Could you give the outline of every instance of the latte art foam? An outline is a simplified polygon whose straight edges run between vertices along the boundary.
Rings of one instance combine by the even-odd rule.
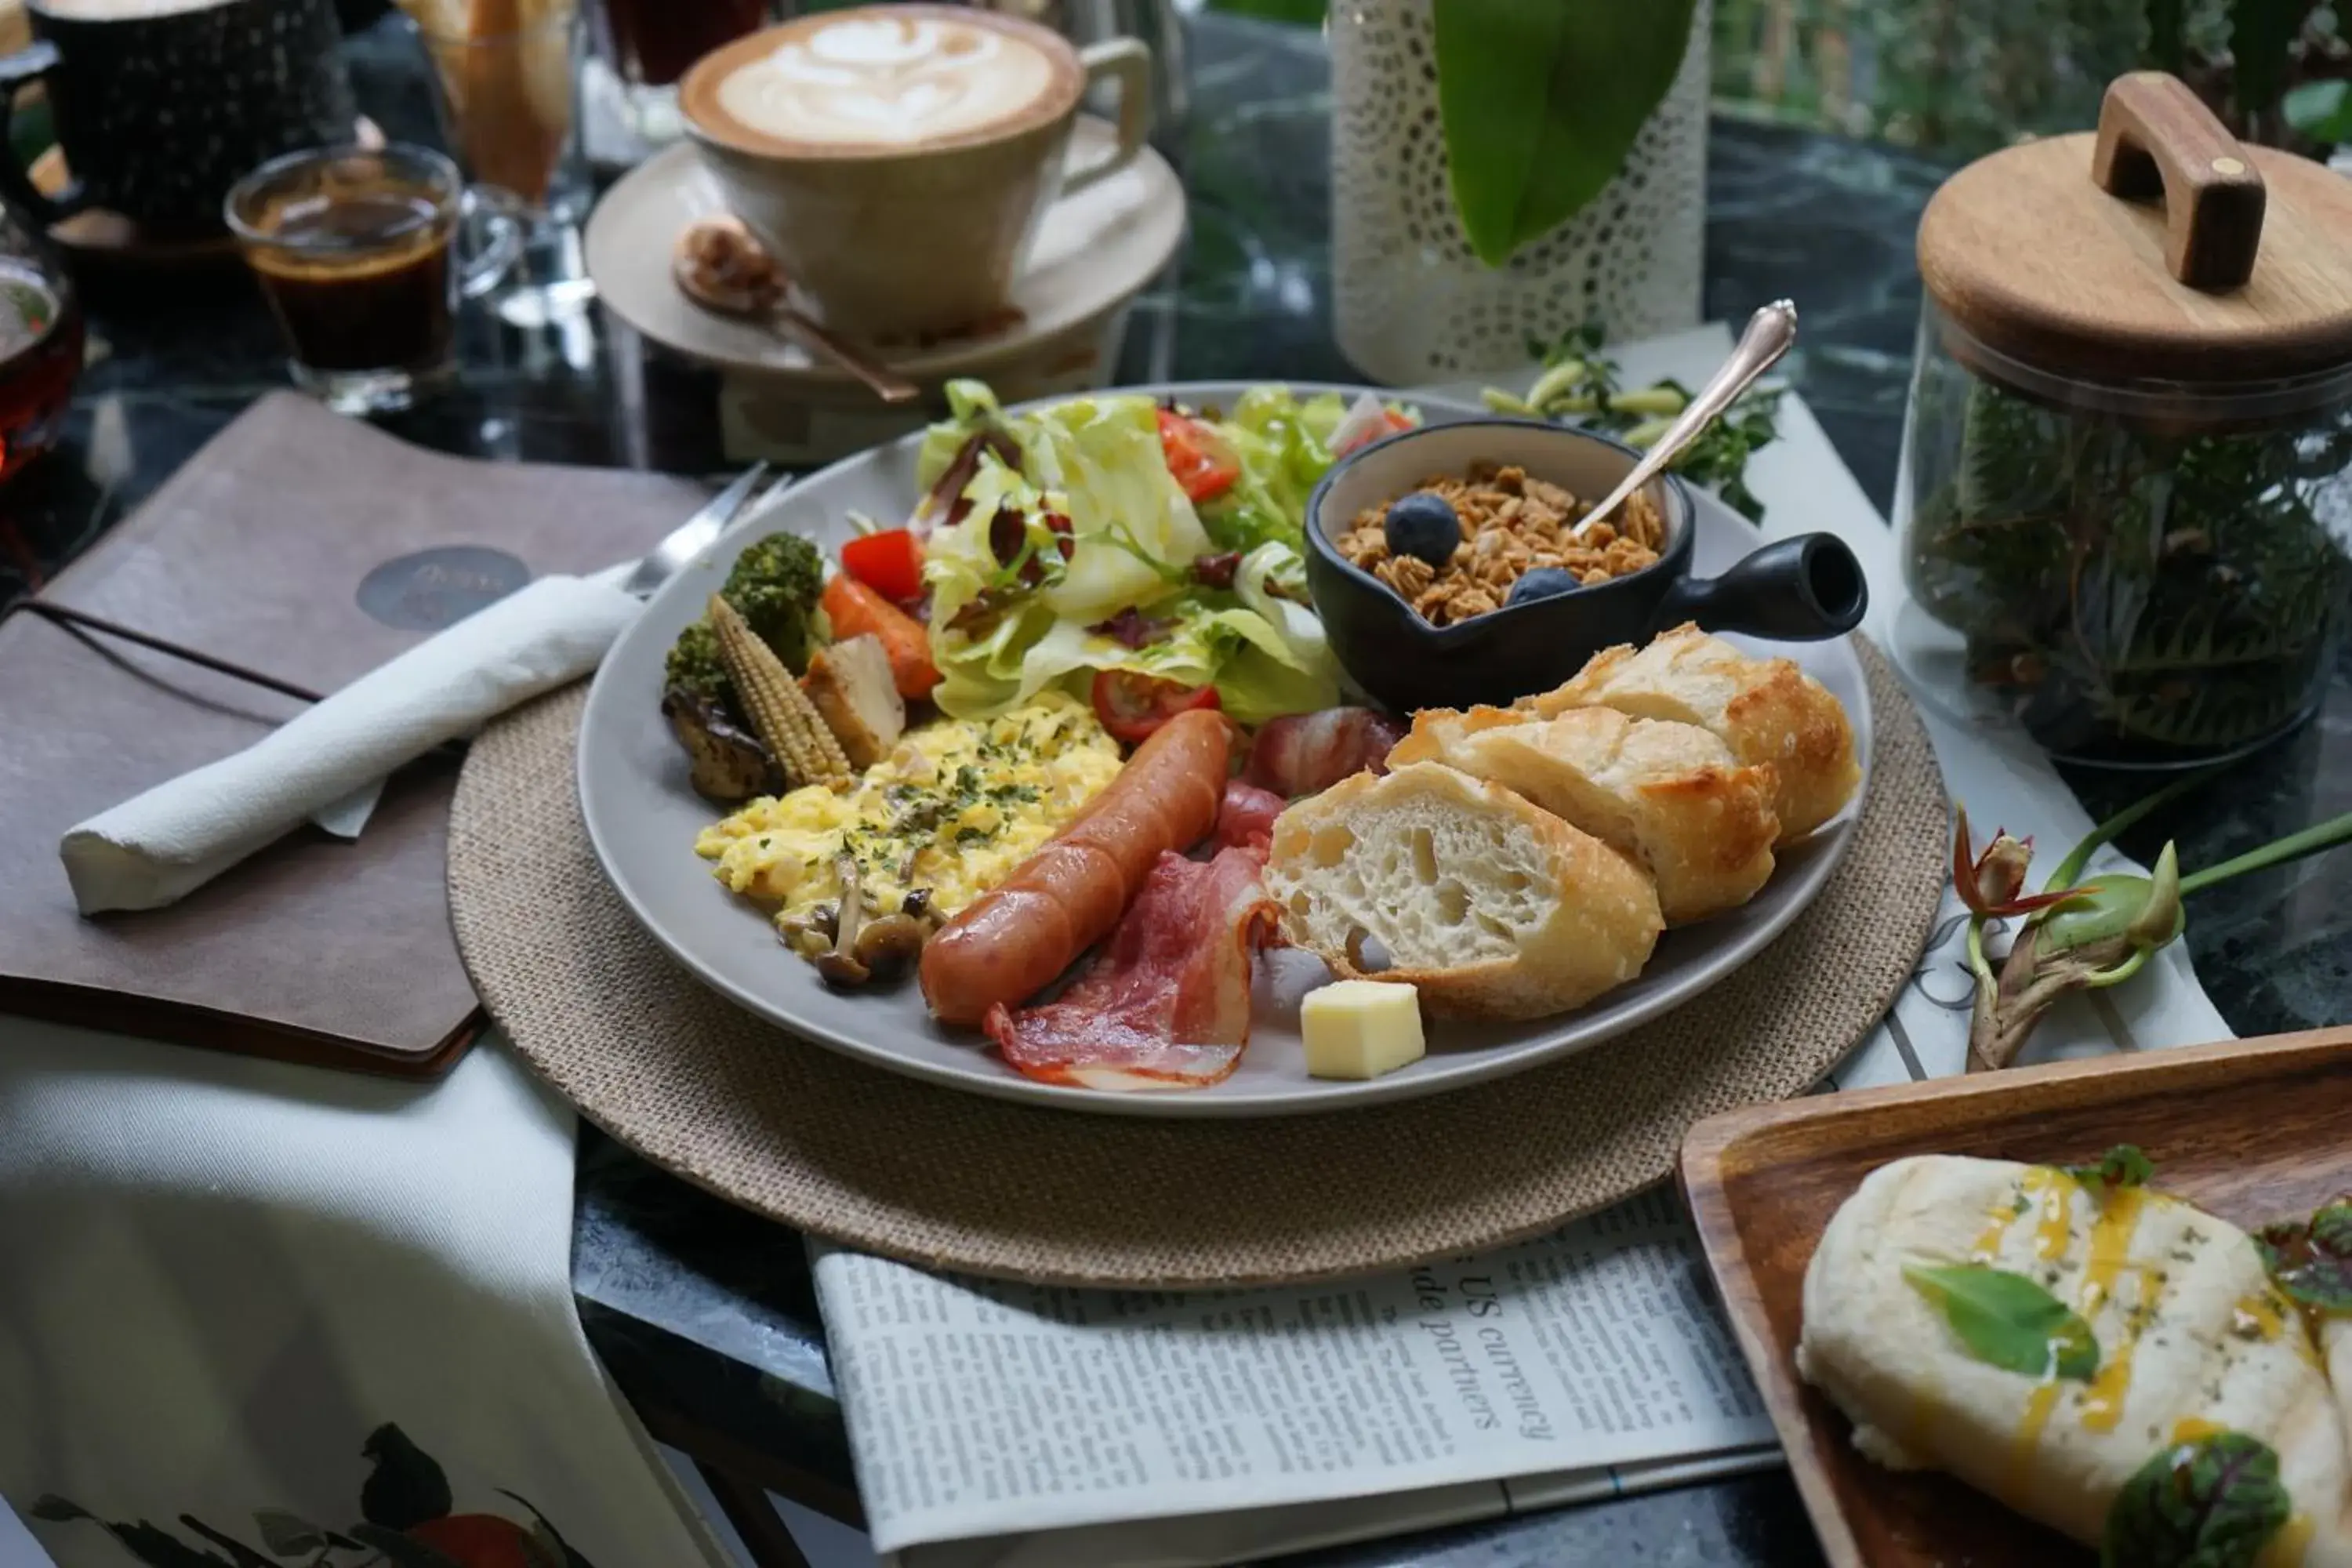
[[[1016,118],[1053,92],[1056,77],[1055,63],[1029,40],[998,29],[934,17],[887,18],[862,14],[809,26],[723,78],[716,92],[717,106],[740,124],[762,135],[801,143],[916,145],[976,132]]]

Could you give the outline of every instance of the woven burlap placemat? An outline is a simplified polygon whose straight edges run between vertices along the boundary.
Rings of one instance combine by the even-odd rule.
[[[1732,976],[1667,1017],[1567,1059],[1493,1083],[1391,1106],[1281,1119],[1162,1121],[1054,1110],[961,1093],[854,1061],[744,1013],[698,984],[639,928],[596,865],[578,811],[572,758],[584,691],[555,693],[499,722],[474,743],[457,791],[450,844],[451,909],[461,950],[483,1000],[524,1057],[593,1121],[649,1160],[753,1211],[847,1245],[926,1265],[1045,1282],[1169,1288],[1293,1280],[1402,1266],[1530,1235],[1620,1199],[1667,1175],[1685,1129],[1707,1114],[1805,1092],[1881,1017],[1921,952],[1946,873],[1947,809],[1940,777],[1917,713],[1881,657],[1858,641],[1875,708],[1875,758],[1857,839],[1818,899],[1777,942]]]

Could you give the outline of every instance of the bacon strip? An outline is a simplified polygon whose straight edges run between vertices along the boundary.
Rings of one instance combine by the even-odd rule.
[[[1404,735],[1405,728],[1385,715],[1365,707],[1344,707],[1276,718],[1260,728],[1244,776],[1248,783],[1292,799],[1315,794],[1363,769],[1381,772],[1387,753]]]
[[[990,1008],[982,1025],[1010,1066],[1040,1081],[1100,1089],[1143,1090],[1204,1087],[1224,1079],[1236,1068],[1250,1029],[1251,953],[1275,929],[1277,911],[1259,883],[1265,851],[1259,847],[1223,848],[1205,863],[1163,852],[1104,949],[1086,973],[1057,1001],[1016,1012],[1001,1004]]]
[[[1225,784],[1211,843],[1218,849],[1255,846],[1263,851],[1270,846],[1275,820],[1287,805],[1282,796],[1234,778]]]

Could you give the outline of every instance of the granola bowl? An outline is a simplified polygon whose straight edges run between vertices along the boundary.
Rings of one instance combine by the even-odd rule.
[[[1704,628],[1798,642],[1840,637],[1858,625],[1867,605],[1864,571],[1849,548],[1832,534],[1801,534],[1762,546],[1710,578],[1692,574],[1698,520],[1688,487],[1670,474],[1652,482],[1580,542],[1570,531],[1640,460],[1636,450],[1601,436],[1530,420],[1475,419],[1418,426],[1362,448],[1336,464],[1312,494],[1307,510],[1307,580],[1333,651],[1352,682],[1394,711],[1507,702],[1562,684],[1601,647],[1639,641],[1687,620]],[[1442,528],[1434,546],[1402,533],[1389,536],[1423,552],[1407,563],[1372,534],[1379,519],[1404,497],[1441,497],[1456,538],[1449,552]],[[1419,500],[1408,511],[1434,510]]]

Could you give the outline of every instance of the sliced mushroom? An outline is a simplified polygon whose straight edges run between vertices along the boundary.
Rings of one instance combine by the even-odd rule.
[[[866,922],[857,936],[854,949],[856,961],[866,968],[874,981],[884,982],[898,979],[912,968],[931,931],[921,920],[900,911]]]
[[[854,988],[864,985],[871,977],[869,968],[856,957],[856,942],[861,928],[862,895],[856,863],[850,856],[839,856],[835,866],[843,889],[838,906],[834,947],[815,956],[814,965],[822,980],[837,988]]]
[[[660,708],[689,760],[691,783],[698,793],[718,804],[730,805],[780,790],[783,779],[766,748],[755,737],[735,724],[719,706],[679,688],[665,692]]]

